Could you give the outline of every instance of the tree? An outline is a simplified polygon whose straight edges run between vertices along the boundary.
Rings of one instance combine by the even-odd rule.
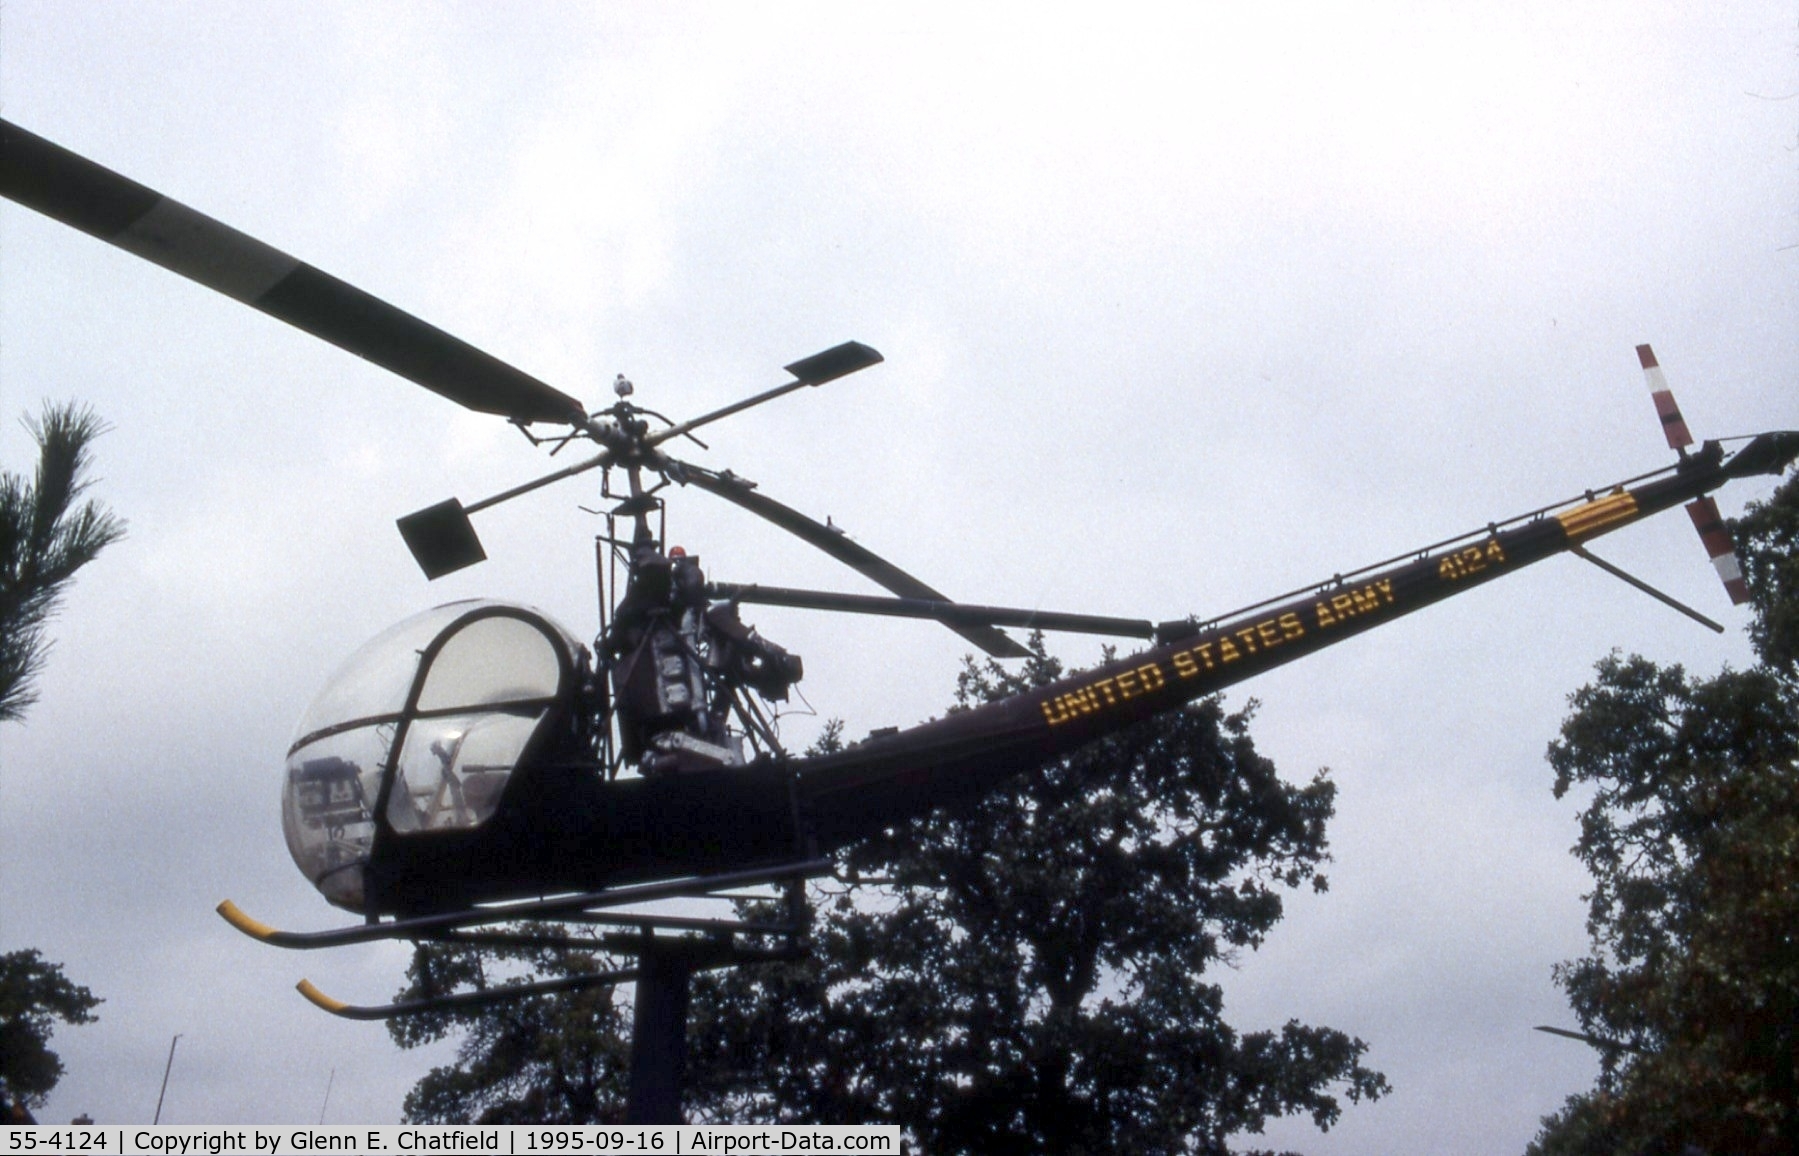
[[[34,482],[9,472],[0,475],[0,722],[19,720],[36,698],[34,685],[49,646],[45,628],[63,592],[77,571],[123,535],[124,523],[93,500],[74,506],[91,484],[88,473],[92,443],[106,428],[91,409],[71,403],[46,405],[40,418],[26,422],[40,453]]]
[[[63,976],[60,965],[45,961],[36,949],[25,949],[0,956],[0,1116],[11,1122],[11,1110],[40,1108],[64,1071],[58,1055],[47,1047],[57,1019],[75,1025],[95,1020],[92,1009],[102,1002],[84,987],[73,984]]]
[[[1287,1022],[1280,1030],[1239,1034],[1223,1018],[1222,991],[1201,978],[1206,968],[1258,944],[1282,915],[1280,890],[1310,882],[1319,889],[1335,786],[1321,775],[1302,788],[1284,783],[1248,736],[1251,708],[1228,716],[1215,698],[1160,717],[1035,769],[1014,790],[907,824],[852,848],[841,860],[845,877],[882,879],[867,898],[854,886],[834,896],[813,957],[789,968],[713,975],[697,996],[696,1067],[710,1075],[694,1102],[734,1119],[901,1123],[928,1153],[1225,1152],[1232,1133],[1258,1132],[1269,1117],[1304,1111],[1327,1129],[1342,1111],[1334,1089],[1352,1101],[1386,1092],[1385,1078],[1358,1063],[1366,1045],[1339,1032]],[[966,707],[1055,681],[1063,672],[1037,641],[1021,672],[969,663],[960,680],[957,705]],[[726,1076],[748,1072],[757,1078],[733,1087]]]
[[[403,1107],[408,1122],[510,1124],[599,1122],[621,1118],[628,1073],[629,1050],[626,1019],[609,986],[556,996],[503,1003],[472,1012],[438,1012],[389,1020],[389,1030],[401,1047],[413,1047],[443,1038],[452,1030],[463,1030],[455,1063],[430,1071],[409,1093]],[[596,967],[593,954],[525,948],[498,948],[483,953],[459,952],[421,945],[416,951],[403,998],[413,999],[462,986],[480,990],[505,983],[504,971],[521,966],[540,976],[576,974]]]
[[[124,533],[123,522],[92,501],[73,507],[92,482],[87,478],[91,443],[106,427],[90,409],[70,403],[46,405],[40,419],[25,422],[40,452],[34,481],[9,472],[0,473],[0,722],[19,721],[36,697],[34,685],[49,646],[46,629],[62,592],[78,570]],[[92,1021],[91,1009],[100,1002],[88,990],[64,980],[59,965],[45,961],[36,950],[26,949],[0,957],[0,1110],[8,1113],[40,1107],[64,1071],[60,1061],[47,1046],[56,1018],[73,1025]]]
[[[1221,989],[1200,979],[1205,969],[1259,943],[1282,914],[1280,890],[1310,883],[1319,890],[1335,787],[1321,775],[1301,788],[1283,782],[1249,737],[1250,709],[1230,716],[1213,699],[1151,721],[1039,768],[983,803],[916,820],[852,848],[839,857],[841,884],[812,890],[822,912],[809,957],[797,963],[705,974],[696,980],[691,1013],[687,1101],[692,1115],[719,1121],[891,1122],[903,1125],[926,1152],[1224,1152],[1231,1133],[1258,1130],[1269,1117],[1304,1111],[1325,1128],[1340,1116],[1339,1095],[1354,1101],[1386,1092],[1384,1078],[1359,1064],[1366,1045],[1339,1032],[1290,1022],[1278,1030],[1240,1034],[1224,1021]],[[1023,672],[968,664],[956,696],[962,708],[1055,680],[1062,670],[1037,639]],[[456,1071],[492,1069],[476,1020],[500,1018],[492,1012],[463,1020],[471,1029]],[[420,1091],[458,1079],[440,1068],[408,1099],[408,1113],[423,1105]],[[411,1118],[449,1121],[474,1117],[452,1113]]]
[[[1558,799],[1577,786],[1592,791],[1574,852],[1593,875],[1588,921],[1592,952],[1555,970],[1584,1031],[1616,1045],[1602,1048],[1599,1084],[1545,1121],[1532,1153],[1787,1153],[1799,1143],[1799,1094],[1794,1067],[1799,1051],[1799,636],[1799,478],[1732,525],[1753,598],[1752,640],[1760,660],[1750,669],[1697,679],[1639,657],[1610,656],[1599,664],[1597,680],[1571,696],[1572,712],[1549,751]]]

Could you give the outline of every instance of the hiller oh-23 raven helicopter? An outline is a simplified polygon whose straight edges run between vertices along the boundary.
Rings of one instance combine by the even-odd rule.
[[[576,399],[333,277],[16,126],[0,122],[0,194],[325,339],[471,409],[507,418],[539,444],[594,443],[597,453],[546,476],[468,506],[453,499],[399,519],[401,533],[429,578],[484,558],[468,515],[554,481],[600,469],[613,505],[600,548],[611,561],[614,597],[592,648],[533,608],[495,601],[458,602],[425,612],[377,637],[344,666],[306,712],[288,755],[282,807],[287,843],[299,867],[332,903],[365,916],[365,924],[316,933],[277,932],[224,903],[220,913],[245,933],[281,947],[325,947],[380,939],[451,940],[500,922],[549,920],[631,927],[640,969],[404,1005],[353,1008],[302,984],[310,999],[341,1016],[375,1018],[516,994],[639,978],[639,1037],[645,1028],[644,993],[672,930],[706,933],[675,970],[769,957],[791,949],[800,928],[620,911],[643,901],[782,880],[794,896],[799,878],[829,870],[829,854],[854,840],[943,805],[980,796],[1046,759],[1564,551],[1587,557],[1588,541],[1685,502],[1734,601],[1747,595],[1710,492],[1739,477],[1781,473],[1799,453],[1799,432],[1762,433],[1728,454],[1719,442],[1693,444],[1648,346],[1638,348],[1676,463],[1210,620],[1142,621],[959,604],[841,534],[760,493],[752,482],[671,457],[669,444],[735,412],[878,364],[878,352],[854,341],[787,365],[792,381],[700,417],[677,423],[639,405],[622,375],[611,407],[592,413]],[[781,748],[765,704],[784,700],[803,672],[800,661],[744,623],[739,608],[754,603],[934,619],[995,657],[1028,653],[1001,626],[1080,631],[1148,640],[1149,649],[998,703],[868,738],[835,753],[797,758]],[[888,598],[707,582],[697,558],[665,546],[664,496],[670,484],[703,490],[775,523],[893,592]],[[788,935],[788,948],[753,946],[765,934]],[[664,1012],[685,1006],[678,982]]]

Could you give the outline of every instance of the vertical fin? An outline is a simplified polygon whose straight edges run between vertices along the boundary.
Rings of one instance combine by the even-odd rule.
[[[1650,346],[1644,343],[1636,348],[1654,403],[1670,448],[1680,451],[1693,444],[1693,439]]]

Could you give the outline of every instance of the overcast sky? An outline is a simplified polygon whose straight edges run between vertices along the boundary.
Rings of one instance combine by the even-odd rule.
[[[1652,341],[1699,437],[1799,426],[1799,20],[1791,4],[1504,4],[1478,16],[1433,5],[1219,7],[995,6],[132,4],[8,1],[0,11],[0,114],[426,318],[598,407],[622,371],[645,403],[679,419],[781,382],[780,365],[852,337],[884,352],[885,365],[721,423],[693,460],[738,471],[961,600],[1161,618],[1217,612],[1661,465],[1668,459],[1632,348]],[[399,986],[405,947],[288,954],[245,940],[211,913],[220,898],[285,928],[341,922],[291,865],[279,835],[278,784],[290,728],[335,665],[374,632],[432,603],[481,594],[528,601],[590,636],[594,489],[574,482],[478,517],[492,562],[427,585],[393,532],[394,517],[452,495],[473,501],[546,468],[513,431],[70,229],[1,203],[0,461],[23,469],[31,447],[15,421],[50,397],[88,400],[115,427],[99,445],[100,496],[131,523],[131,536],[82,574],[66,605],[37,708],[0,732],[0,951],[35,945],[105,999],[99,1023],[55,1037],[69,1070],[43,1119],[149,1120],[171,1036],[182,1032],[163,1119],[185,1122],[394,1122],[406,1089],[447,1052],[399,1053],[380,1026],[332,1020],[292,993],[301,975],[351,1002],[384,1002]],[[1269,1139],[1317,1153],[1514,1153],[1596,1067],[1586,1048],[1529,1029],[1572,1022],[1549,968],[1582,950],[1585,877],[1569,855],[1580,799],[1553,800],[1543,751],[1593,662],[1615,646],[1707,673],[1750,652],[1685,516],[1671,513],[1596,550],[1731,626],[1718,638],[1575,559],[1557,559],[1236,689],[1261,701],[1255,736],[1294,781],[1328,765],[1341,789],[1328,894],[1296,896],[1270,941],[1225,977],[1230,1021],[1248,1031],[1297,1018],[1359,1035],[1395,1090],[1322,1136],[1304,1119],[1276,1124]],[[923,719],[947,703],[963,642],[933,626],[757,609],[762,631],[806,658],[806,698],[855,732]],[[706,495],[679,493],[669,526],[719,579],[873,592],[853,574]],[[1727,515],[1773,487],[1756,480],[1720,495]],[[1071,637],[1056,652],[1085,664],[1100,644]],[[803,746],[817,720],[791,717],[785,734]]]

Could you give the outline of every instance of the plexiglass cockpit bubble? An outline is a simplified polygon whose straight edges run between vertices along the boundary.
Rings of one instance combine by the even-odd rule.
[[[288,754],[283,800],[283,824],[288,847],[297,865],[331,902],[355,911],[364,905],[364,872],[377,838],[479,827],[493,814],[519,761],[556,706],[575,694],[578,644],[568,632],[532,608],[493,601],[464,601],[437,607],[394,626],[363,646],[334,674],[303,716]]]

